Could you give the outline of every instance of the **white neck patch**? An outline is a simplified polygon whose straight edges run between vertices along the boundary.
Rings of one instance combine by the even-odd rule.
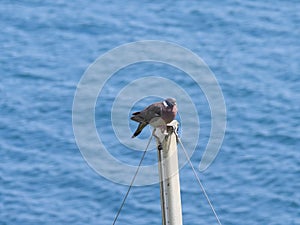
[[[163,101],[163,105],[166,107],[168,107],[168,103],[167,105],[166,101]]]

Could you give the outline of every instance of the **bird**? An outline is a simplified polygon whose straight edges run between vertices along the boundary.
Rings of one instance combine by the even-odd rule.
[[[139,135],[144,128],[145,127],[149,124],[155,128],[156,128],[160,127],[165,128],[167,124],[174,120],[175,117],[177,113],[176,99],[174,98],[167,98],[161,102],[157,102],[150,105],[141,111],[133,113],[130,119],[134,121],[139,123],[139,124],[136,130],[132,136],[132,138],[134,138]]]

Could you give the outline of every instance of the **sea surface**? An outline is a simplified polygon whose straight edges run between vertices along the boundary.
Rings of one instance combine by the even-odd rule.
[[[60,0],[56,1],[44,0],[1,0],[0,5],[0,185],[0,224],[5,225],[100,224],[108,225],[112,223],[128,187],[111,181],[95,171],[83,157],[75,140],[72,123],[72,105],[77,86],[86,69],[100,56],[120,45],[140,40],[157,40],[174,43],[192,51],[204,60],[214,74],[222,90],[226,106],[227,124],[224,140],[217,158],[206,171],[201,172],[197,169],[209,137],[210,126],[210,115],[209,106],[203,93],[182,71],[164,64],[147,62],[132,65],[119,71],[110,79],[97,102],[95,109],[96,126],[111,154],[120,161],[137,166],[142,155],[142,151],[132,151],[122,145],[111,128],[110,110],[118,92],[132,81],[146,76],[160,76],[180,84],[195,103],[201,124],[201,130],[197,147],[191,159],[218,215],[223,225],[291,225],[300,224],[300,18],[300,4],[298,0],[281,1],[277,0],[171,1],[120,1]],[[133,186],[116,224],[161,225],[159,184]],[[184,225],[217,224],[215,219],[194,177],[190,167],[186,165],[180,170],[181,192]],[[140,110],[156,99],[157,95],[138,101],[132,110]],[[146,156],[144,165],[156,163],[156,151],[152,149]],[[140,139],[146,143],[151,130],[145,129]],[[192,138],[194,133],[186,128],[183,132]],[[130,122],[130,130],[134,131],[136,124]],[[179,112],[183,113],[190,109],[182,109],[178,103]],[[128,133],[128,142],[136,143],[131,138]],[[142,88],[135,96],[144,94]],[[121,119],[128,121],[129,115]],[[144,90],[149,88],[145,82]]]

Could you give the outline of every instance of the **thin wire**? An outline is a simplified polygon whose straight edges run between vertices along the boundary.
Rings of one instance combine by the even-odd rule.
[[[154,132],[154,129],[153,132],[150,138],[144,151],[138,166],[136,171],[132,179],[129,187],[127,191],[126,195],[125,195],[120,207],[119,208],[119,209],[116,215],[112,225],[114,225],[115,224],[122,209],[128,196],[133,184],[135,180],[141,165],[147,151],[153,136]]]
[[[199,176],[198,176],[194,167],[190,159],[184,146],[183,145],[183,144],[178,136],[178,135],[175,131],[175,133],[180,144],[189,163],[192,169],[196,179],[197,179],[198,183],[201,188],[204,195],[213,213],[219,225],[222,225],[216,212],[206,192],[204,187],[201,182]]]

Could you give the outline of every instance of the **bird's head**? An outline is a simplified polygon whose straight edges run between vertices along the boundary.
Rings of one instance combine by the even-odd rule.
[[[176,99],[174,98],[169,98],[165,99],[163,103],[165,103],[163,104],[168,106],[166,107],[171,107],[171,108],[176,105]]]

